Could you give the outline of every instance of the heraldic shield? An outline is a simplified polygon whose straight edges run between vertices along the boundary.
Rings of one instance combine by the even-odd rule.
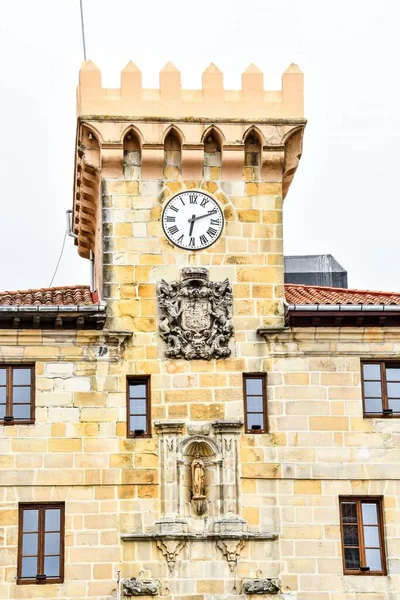
[[[158,286],[158,301],[160,313],[160,335],[167,345],[165,353],[168,358],[203,359],[221,358],[229,356],[231,352],[228,345],[233,333],[232,307],[233,301],[231,286],[228,279],[221,282],[210,282],[207,269],[199,267],[181,269],[181,280],[168,283],[163,279]]]

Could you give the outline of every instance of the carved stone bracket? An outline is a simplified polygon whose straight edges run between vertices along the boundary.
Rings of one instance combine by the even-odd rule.
[[[160,335],[167,345],[165,355],[170,358],[201,359],[224,358],[231,354],[228,344],[233,334],[232,306],[233,302],[232,289],[228,279],[221,282],[210,282],[207,269],[202,267],[189,267],[181,270],[181,280],[169,283],[163,280],[158,286],[158,301],[160,313]]]
[[[174,540],[168,540],[164,538],[156,541],[157,546],[162,552],[166,559],[170,573],[173,574],[175,565],[178,555],[182,548],[186,545],[186,539]]]
[[[267,578],[265,579],[247,579],[243,580],[243,593],[248,594],[275,594],[279,593],[280,589],[280,583],[278,579],[273,579]]]
[[[229,540],[225,539],[217,540],[217,547],[221,550],[227,561],[231,572],[234,572],[241,551],[245,545],[245,541],[242,539]]]
[[[138,579],[134,577],[129,579],[124,579],[122,582],[122,590],[124,596],[156,596],[159,592],[160,584],[158,580],[150,579]]]

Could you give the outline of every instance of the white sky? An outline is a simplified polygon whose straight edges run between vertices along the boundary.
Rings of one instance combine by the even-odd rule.
[[[119,72],[131,58],[142,70],[144,87],[158,87],[158,72],[169,59],[181,70],[183,88],[201,88],[201,72],[213,61],[225,73],[225,88],[240,89],[241,73],[251,61],[264,71],[267,89],[280,89],[281,72],[293,61],[305,72],[306,128],[303,157],[285,204],[285,254],[330,253],[348,270],[350,287],[400,290],[398,262],[400,253],[399,219],[400,211],[396,176],[400,168],[400,76],[398,67],[400,7],[398,0],[257,0],[248,3],[241,0],[84,0],[87,54],[102,70],[104,87],[119,87]],[[75,87],[82,58],[79,0],[0,0],[0,47],[1,65],[0,98],[0,172],[1,182],[0,257],[0,290],[48,286],[58,258],[65,229],[65,211],[71,208],[75,133]],[[71,238],[67,238],[64,255],[54,285],[89,283],[89,262],[79,258]]]

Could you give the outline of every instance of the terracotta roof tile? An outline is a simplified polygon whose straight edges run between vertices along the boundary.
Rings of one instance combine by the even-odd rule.
[[[289,284],[285,284],[285,292],[286,300],[289,304],[308,305],[334,305],[338,304],[345,305],[355,305],[359,304],[366,305],[400,305],[400,293],[377,291],[348,289],[342,288],[324,287],[312,286]]]
[[[46,306],[89,305],[98,304],[97,294],[91,292],[89,286],[66,286],[64,287],[58,287],[26,290],[22,291],[10,291],[0,292],[0,306],[20,306],[25,305]]]

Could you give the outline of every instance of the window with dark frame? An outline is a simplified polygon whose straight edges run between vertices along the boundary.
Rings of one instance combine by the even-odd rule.
[[[364,411],[364,415],[370,417],[400,417],[400,363],[392,361],[369,361],[361,363]]]
[[[34,423],[34,367],[25,365],[0,365],[0,422],[6,425],[21,424],[30,424]]]
[[[382,504],[382,498],[362,497],[351,497],[339,497],[342,540],[342,550],[344,574],[359,575],[386,575],[386,563],[384,546]]]
[[[127,437],[150,437],[151,433],[150,404],[150,376],[141,376],[139,377],[128,377],[127,382]]]
[[[250,373],[248,374],[243,374],[244,406],[245,418],[245,429],[247,433],[264,433],[268,431],[267,414],[267,377],[265,373]]]
[[[19,511],[18,571],[17,578],[17,584],[63,583],[64,574],[64,503],[37,503],[35,504],[19,504]]]

